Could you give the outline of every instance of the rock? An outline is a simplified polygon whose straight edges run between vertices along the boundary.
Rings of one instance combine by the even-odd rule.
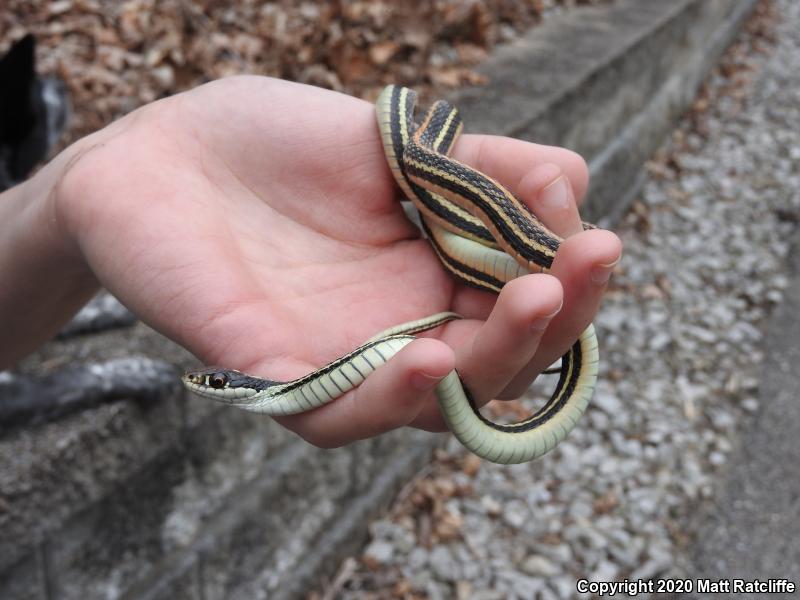
[[[618,397],[613,392],[604,390],[598,389],[592,399],[592,405],[602,410],[610,416],[614,415],[622,410],[623,406]]]
[[[619,569],[617,565],[608,560],[602,560],[596,567],[589,578],[592,581],[612,581],[616,580]]]
[[[380,540],[375,540],[368,545],[364,553],[364,558],[373,563],[382,566],[390,564],[394,556],[394,546],[388,542]]]
[[[445,600],[449,596],[447,588],[441,584],[440,584],[435,581],[431,580],[426,584],[425,589],[426,593],[429,600]]]
[[[499,516],[501,513],[503,508],[501,504],[496,500],[492,497],[487,495],[481,498],[481,504],[487,515],[492,516]]]
[[[509,570],[503,570],[497,573],[498,583],[498,587],[502,586],[504,588],[515,597],[522,598],[534,598],[546,587],[543,579],[531,577]]]
[[[516,500],[511,500],[504,505],[502,517],[505,523],[515,529],[519,529],[531,516],[530,510],[522,501]]]
[[[520,570],[526,574],[538,577],[551,577],[561,573],[561,567],[542,555],[531,555],[525,559],[520,565]]]
[[[572,559],[572,552],[569,545],[565,544],[558,544],[554,545],[544,544],[539,544],[535,547],[537,552],[564,567],[568,567],[570,562]]]
[[[754,413],[758,411],[760,405],[759,401],[755,398],[745,398],[741,403],[742,407],[749,412]]]
[[[712,452],[709,456],[709,462],[713,465],[718,467],[723,465],[728,461],[724,453],[718,452]]]
[[[415,547],[408,555],[406,559],[408,566],[413,570],[420,570],[428,564],[430,557],[428,550],[422,547]]]
[[[461,572],[460,565],[456,562],[447,546],[437,545],[432,550],[430,554],[429,563],[431,569],[435,577],[441,581],[454,582],[461,578]]]

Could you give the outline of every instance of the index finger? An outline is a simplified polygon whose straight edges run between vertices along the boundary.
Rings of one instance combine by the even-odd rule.
[[[589,174],[585,160],[578,154],[565,148],[537,144],[525,141],[501,136],[464,134],[458,140],[453,150],[453,158],[469,165],[501,183],[516,194],[520,182],[525,175],[538,165],[549,164],[556,164],[568,178],[575,196],[576,203],[580,204],[588,188]]]

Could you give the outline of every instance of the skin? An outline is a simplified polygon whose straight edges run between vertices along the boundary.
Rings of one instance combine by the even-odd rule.
[[[549,275],[529,275],[509,283],[498,297],[454,283],[403,213],[382,150],[372,104],[333,92],[262,77],[237,77],[214,82],[144,107],[66,149],[31,180],[0,195],[0,281],[13,284],[0,286],[0,367],[7,367],[52,336],[101,285],[107,288],[149,325],[188,348],[202,361],[282,381],[301,376],[352,349],[383,328],[444,310],[455,310],[466,317],[413,342],[353,392],[322,408],[279,421],[315,445],[330,448],[406,425],[432,430],[444,429],[432,391],[440,379],[455,367],[478,400],[518,397],[540,371],[560,356],[595,317],[609,275],[621,254],[619,239],[608,231],[581,231],[577,207],[588,185],[585,161],[568,150],[499,137],[463,135],[452,155],[507,185],[553,230],[566,237]],[[552,190],[560,186],[562,201],[554,204]]]

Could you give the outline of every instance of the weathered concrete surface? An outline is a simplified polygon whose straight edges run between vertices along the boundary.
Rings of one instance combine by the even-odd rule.
[[[269,420],[188,399],[178,392],[150,401],[117,400],[50,422],[4,432],[0,445],[0,598],[295,598],[360,540],[368,518],[419,465],[442,438],[406,430],[335,451],[314,450]],[[488,89],[463,91],[456,99],[473,131],[508,134],[570,146],[589,157],[595,181],[590,202],[590,217],[618,212],[635,186],[640,166],[693,94],[698,81],[754,2],[714,0],[622,0],[611,8],[577,10],[550,23],[495,56],[486,67],[494,81]],[[18,373],[45,376],[72,366],[139,355],[185,367],[194,363],[189,355],[141,324],[124,330],[58,340],[21,364]]]
[[[260,597],[292,597],[287,591],[300,592],[323,572],[325,559],[359,543],[361,526],[424,461],[439,437],[419,432],[398,432],[336,451],[315,450],[272,422],[252,414],[216,408],[194,410],[206,404],[194,402],[189,412],[181,394],[143,405],[130,401],[115,402],[55,422],[14,432],[0,441],[0,487],[4,499],[0,514],[0,598],[196,597],[202,587],[205,598]]]
[[[786,291],[783,303],[773,316],[765,344],[766,354],[761,381],[759,414],[743,434],[738,454],[732,458],[727,478],[714,498],[713,504],[705,514],[690,564],[694,569],[693,577],[729,580],[736,578],[748,580],[787,579],[800,585],[800,450],[800,402],[797,397],[800,386],[800,347],[797,343],[800,335],[800,232],[798,228],[789,263],[792,280]],[[762,594],[734,594],[714,594],[718,598],[762,598]],[[797,597],[797,593],[774,594],[769,597]],[[703,598],[701,594],[682,596],[686,598]]]
[[[589,220],[609,223],[622,214],[641,183],[643,163],[655,150],[694,97],[703,78],[754,6],[755,0],[621,0],[610,7],[596,7],[573,12],[538,29],[500,51],[480,69],[492,79],[487,87],[471,88],[458,93],[454,99],[464,115],[468,131],[508,135],[542,143],[562,145],[581,153],[589,163],[593,181],[582,215]]]

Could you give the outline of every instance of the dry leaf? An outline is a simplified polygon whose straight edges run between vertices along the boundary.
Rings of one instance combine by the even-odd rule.
[[[477,456],[470,453],[465,455],[463,461],[462,459],[461,468],[462,472],[471,477],[475,476],[479,470],[482,464],[482,460]]]
[[[374,64],[381,66],[386,64],[397,52],[400,48],[399,44],[393,40],[386,40],[370,46],[369,53],[370,58]]]

